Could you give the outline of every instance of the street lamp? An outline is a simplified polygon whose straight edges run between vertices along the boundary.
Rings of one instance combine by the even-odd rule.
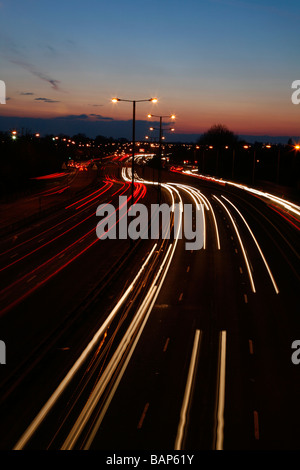
[[[111,102],[116,103],[120,101],[129,102],[133,103],[133,112],[132,139],[132,183],[131,187],[132,191],[132,203],[133,205],[134,197],[134,163],[135,143],[135,123],[136,103],[139,102],[144,102],[149,101],[153,103],[157,103],[158,100],[155,98],[146,99],[142,100],[130,100],[117,98],[113,98]]]
[[[148,114],[148,118],[156,117],[159,118],[160,125],[159,130],[159,159],[158,178],[158,197],[160,202],[161,190],[160,186],[161,174],[161,167],[162,147],[162,138],[163,140],[162,131],[162,119],[165,118],[173,119],[173,120],[177,117],[173,114],[169,115],[160,115]],[[168,129],[172,131],[176,130],[173,128]],[[151,127],[150,130],[154,130],[156,128]]]

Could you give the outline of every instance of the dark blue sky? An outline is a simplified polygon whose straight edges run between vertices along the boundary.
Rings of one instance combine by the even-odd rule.
[[[129,103],[110,103],[113,96],[129,99],[144,99],[156,96],[160,101],[155,105],[141,103],[137,108],[137,119],[144,120],[149,112],[157,114],[176,113],[176,132],[200,134],[213,124],[221,122],[238,134],[298,135],[300,106],[291,103],[291,83],[300,77],[299,38],[300,5],[298,1],[258,0],[155,0],[149,1],[93,0],[80,1],[18,0],[1,0],[0,5],[0,79],[6,82],[8,102],[0,107],[0,115],[52,119],[59,131],[58,117],[88,115],[84,121],[96,121],[101,135],[118,128],[114,121],[129,121],[133,112]]]

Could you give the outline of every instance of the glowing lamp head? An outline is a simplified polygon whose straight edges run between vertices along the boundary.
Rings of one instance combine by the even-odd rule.
[[[157,98],[152,98],[148,101],[154,102],[152,103],[157,103],[158,102]]]
[[[294,146],[295,150],[299,151],[300,149],[300,144],[298,144]]]
[[[175,119],[177,117],[173,114],[169,117],[171,117],[171,119]]]
[[[112,102],[115,103],[119,101],[119,99],[117,98],[112,98]]]

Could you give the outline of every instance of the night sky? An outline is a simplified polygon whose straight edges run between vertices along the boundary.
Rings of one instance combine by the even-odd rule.
[[[81,124],[85,133],[122,136],[129,126],[122,128],[120,121],[129,121],[133,115],[130,103],[111,104],[111,98],[138,99],[158,98],[158,104],[140,103],[137,108],[137,120],[146,120],[149,112],[156,114],[176,113],[176,133],[200,134],[216,123],[222,123],[238,134],[273,135],[300,135],[300,107],[291,102],[291,83],[300,78],[300,31],[300,3],[296,0],[171,0],[104,0],[60,0],[1,0],[0,5],[0,79],[6,82],[7,103],[0,106],[0,130],[6,130],[14,121],[3,119],[9,117],[43,118],[53,125],[49,131],[67,130],[67,123]]]

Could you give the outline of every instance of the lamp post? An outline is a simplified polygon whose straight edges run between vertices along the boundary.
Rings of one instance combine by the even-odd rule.
[[[117,98],[113,98],[112,101],[114,103],[121,101],[134,103],[133,104],[133,109],[132,130],[132,182],[131,186],[132,196],[132,205],[134,201],[134,163],[135,143],[135,124],[136,104],[138,102],[144,102],[149,101],[154,103],[158,102],[156,98],[145,99],[141,100],[130,100]]]
[[[158,198],[160,203],[161,190],[160,186],[161,180],[161,167],[162,147],[162,137],[163,139],[162,132],[163,132],[162,127],[162,119],[164,118],[175,119],[175,115],[174,114],[170,115],[161,115],[148,114],[148,118],[156,117],[159,118],[160,125],[159,130],[159,159],[158,178]],[[154,130],[156,128],[150,128],[150,130]],[[168,130],[174,131],[174,129],[172,128]]]

